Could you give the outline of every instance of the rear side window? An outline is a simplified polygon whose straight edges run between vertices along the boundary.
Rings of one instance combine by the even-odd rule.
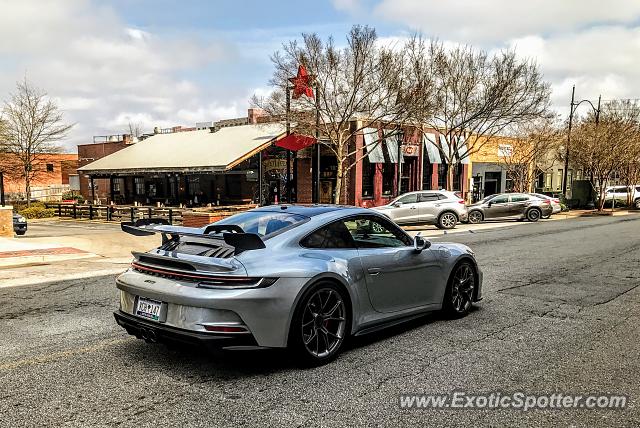
[[[430,202],[439,200],[439,198],[438,194],[432,193],[421,193],[419,196],[419,202]]]
[[[303,247],[310,248],[340,249],[345,248],[355,248],[355,244],[353,240],[352,236],[343,221],[336,221],[314,232],[303,239],[300,243]]]
[[[511,201],[514,202],[519,202],[528,201],[529,199],[529,197],[525,195],[515,195],[511,197]]]
[[[448,197],[442,194],[437,194],[439,200],[449,199],[448,198]]]

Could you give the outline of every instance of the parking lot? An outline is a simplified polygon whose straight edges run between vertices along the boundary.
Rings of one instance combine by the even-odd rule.
[[[636,399],[640,393],[640,334],[636,326],[640,320],[640,280],[638,231],[640,219],[636,214],[622,217],[582,218],[519,224],[432,236],[431,240],[460,242],[472,246],[485,273],[485,298],[467,318],[445,321],[437,313],[392,329],[355,340],[335,362],[319,368],[302,370],[284,352],[268,350],[209,354],[197,349],[174,349],[133,339],[115,324],[112,314],[117,304],[113,275],[86,275],[79,279],[42,281],[29,285],[0,288],[0,402],[1,426],[225,426],[321,426],[422,424],[456,426],[497,425],[540,426],[637,426],[640,422]],[[631,398],[626,410],[536,410],[525,413],[514,410],[400,410],[398,400],[401,393],[448,393],[457,390],[478,393],[493,391],[621,393]],[[88,228],[76,230],[59,229],[60,236],[72,236],[77,245],[86,236],[112,235],[101,227],[93,232]],[[33,240],[45,232],[48,225],[33,226]],[[114,253],[96,258],[117,266]],[[91,258],[75,264],[91,269]]]

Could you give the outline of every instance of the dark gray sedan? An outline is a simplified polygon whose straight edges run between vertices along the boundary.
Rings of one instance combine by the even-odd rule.
[[[475,224],[490,219],[507,219],[528,220],[534,222],[543,217],[551,214],[552,208],[548,200],[543,200],[527,194],[517,193],[505,193],[491,195],[468,207],[468,215],[469,223]]]

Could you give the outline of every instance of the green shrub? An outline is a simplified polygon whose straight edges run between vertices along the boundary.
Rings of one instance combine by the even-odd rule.
[[[75,191],[70,191],[62,194],[61,199],[64,200],[74,200],[78,203],[82,203],[86,202],[82,195]]]
[[[31,208],[25,208],[19,211],[19,214],[23,216],[28,219],[32,219],[53,217],[57,214],[54,209],[49,209],[45,208],[43,203],[32,204]]]

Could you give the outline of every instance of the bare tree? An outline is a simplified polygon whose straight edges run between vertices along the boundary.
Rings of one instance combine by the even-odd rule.
[[[304,96],[292,101],[289,120],[296,125],[295,132],[310,136],[319,135],[321,143],[331,150],[337,161],[337,180],[333,202],[339,203],[343,200],[348,172],[365,154],[363,150],[357,150],[352,143],[356,135],[365,132],[370,127],[376,129],[374,142],[366,147],[371,151],[385,140],[395,138],[408,117],[406,97],[408,88],[404,76],[402,50],[378,46],[375,29],[365,26],[354,26],[349,33],[344,47],[337,46],[331,37],[324,41],[316,34],[303,34],[301,43],[292,41],[282,46],[282,50],[275,53],[271,59],[275,67],[271,83],[275,89],[270,96],[265,98],[253,97],[252,103],[263,109],[273,117],[285,118],[288,79],[295,75],[299,64],[303,64],[313,77],[314,98]],[[378,128],[388,128],[384,137],[378,138]],[[316,124],[316,111],[320,119]]]
[[[143,127],[141,123],[137,122],[133,122],[129,121],[127,128],[127,133],[132,137],[136,137],[136,138],[140,137],[143,133]]]
[[[603,211],[605,200],[605,190],[615,171],[619,171],[624,154],[630,152],[630,147],[633,142],[629,137],[637,128],[637,120],[624,109],[618,109],[615,104],[604,105],[598,123],[593,115],[588,116],[579,122],[575,132],[572,136],[572,143],[581,149],[573,151],[576,163],[581,166],[586,173],[590,175],[593,188],[599,192],[599,199],[598,210]]]
[[[15,166],[12,170],[12,175],[24,181],[27,198],[27,204],[30,205],[31,182],[44,171],[43,162],[47,154],[58,152],[59,148],[57,143],[64,139],[73,125],[64,124],[61,112],[55,103],[41,90],[32,86],[26,79],[17,83],[17,90],[4,105],[2,111],[2,119],[4,126],[0,128],[0,151],[4,153],[7,163]]]
[[[619,161],[617,172],[621,180],[626,186],[628,190],[626,203],[628,207],[636,203],[633,197],[638,198],[638,192],[632,191],[640,181],[640,106],[637,101],[625,100],[616,100],[607,103],[604,108],[610,112],[615,112],[620,119],[627,133],[627,137],[624,145],[615,150]]]
[[[536,63],[530,60],[519,60],[514,51],[502,51],[491,55],[484,51],[467,46],[445,47],[442,43],[435,41],[427,42],[417,35],[408,42],[406,56],[409,60],[408,72],[411,76],[411,81],[420,97],[407,98],[418,103],[411,108],[415,122],[424,132],[437,130],[442,137],[437,141],[430,141],[436,146],[447,166],[447,188],[451,190],[453,183],[453,167],[463,159],[477,152],[494,137],[503,134],[515,126],[548,116],[550,89],[549,84],[545,81]]]
[[[538,176],[552,169],[554,164],[554,156],[563,140],[562,130],[551,119],[543,119],[537,121],[521,124],[514,130],[512,138],[506,139],[502,152],[501,164],[513,181],[515,192],[529,192],[533,190],[533,186]]]

